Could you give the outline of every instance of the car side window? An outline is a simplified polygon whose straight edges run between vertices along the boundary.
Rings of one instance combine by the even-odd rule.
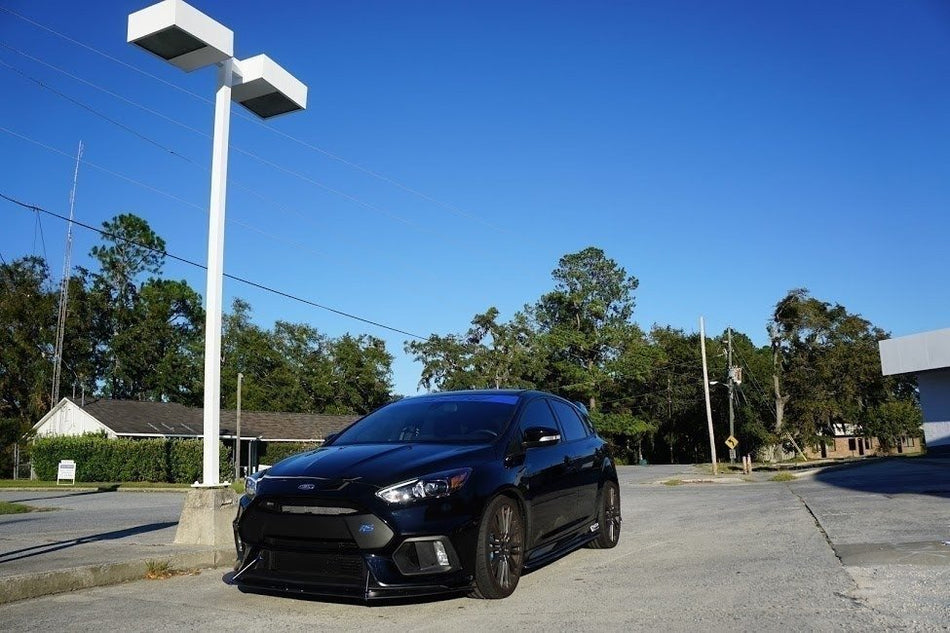
[[[586,426],[577,411],[571,406],[558,400],[549,400],[550,404],[556,414],[558,419],[561,423],[561,427],[565,442],[585,438],[588,434]]]
[[[544,398],[539,398],[528,403],[523,410],[520,418],[519,427],[519,442],[527,428],[534,427],[547,427],[557,429],[558,425],[550,408]]]

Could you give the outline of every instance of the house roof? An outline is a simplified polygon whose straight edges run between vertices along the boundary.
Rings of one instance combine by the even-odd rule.
[[[100,399],[85,403],[82,409],[119,435],[138,435],[201,436],[203,432],[203,409],[171,403]],[[259,437],[266,441],[311,441],[323,439],[326,435],[340,430],[359,417],[355,415],[335,415],[249,411],[241,410],[241,437]],[[224,436],[233,436],[235,431],[236,414],[235,410],[221,410],[220,433]]]

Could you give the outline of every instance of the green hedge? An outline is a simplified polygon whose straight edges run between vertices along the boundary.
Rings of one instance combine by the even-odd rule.
[[[260,463],[272,465],[292,455],[311,450],[319,447],[320,443],[296,442],[272,442],[267,444],[259,459]]]
[[[97,434],[85,436],[38,438],[32,448],[32,464],[37,477],[42,480],[56,480],[59,460],[70,459],[76,461],[76,482],[132,482],[137,481],[183,483],[192,483],[201,478],[203,457],[203,440],[157,439],[134,440],[124,438],[110,439]],[[230,450],[219,442],[219,468],[221,480],[228,480],[233,472]]]

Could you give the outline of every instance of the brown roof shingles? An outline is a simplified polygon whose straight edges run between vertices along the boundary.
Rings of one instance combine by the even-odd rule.
[[[201,436],[203,432],[203,410],[174,403],[168,403],[101,399],[86,403],[82,409],[119,435],[138,435]],[[323,439],[329,434],[340,430],[360,417],[355,415],[346,416],[317,414],[241,411],[241,437],[259,437],[265,441],[271,440],[312,441]],[[224,436],[232,436],[235,431],[236,412],[232,410],[221,410],[220,433]]]

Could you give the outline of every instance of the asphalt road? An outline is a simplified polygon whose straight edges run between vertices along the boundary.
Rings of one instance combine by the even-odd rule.
[[[4,630],[96,630],[151,631],[159,627],[172,630],[420,630],[424,631],[513,630],[729,630],[733,631],[950,630],[950,533],[950,460],[901,460],[881,462],[781,483],[766,481],[662,485],[664,479],[701,479],[690,467],[660,466],[624,468],[621,474],[624,523],[620,545],[611,551],[581,550],[522,578],[515,595],[503,601],[481,601],[463,598],[376,607],[245,594],[221,582],[225,570],[92,589],[0,606],[0,621]]]
[[[97,562],[141,559],[143,548],[153,548],[157,552],[167,549],[174,539],[186,492],[116,492],[85,491],[64,487],[52,491],[0,490],[0,500],[20,503],[49,511],[0,516],[0,592],[4,576],[47,571]]]

